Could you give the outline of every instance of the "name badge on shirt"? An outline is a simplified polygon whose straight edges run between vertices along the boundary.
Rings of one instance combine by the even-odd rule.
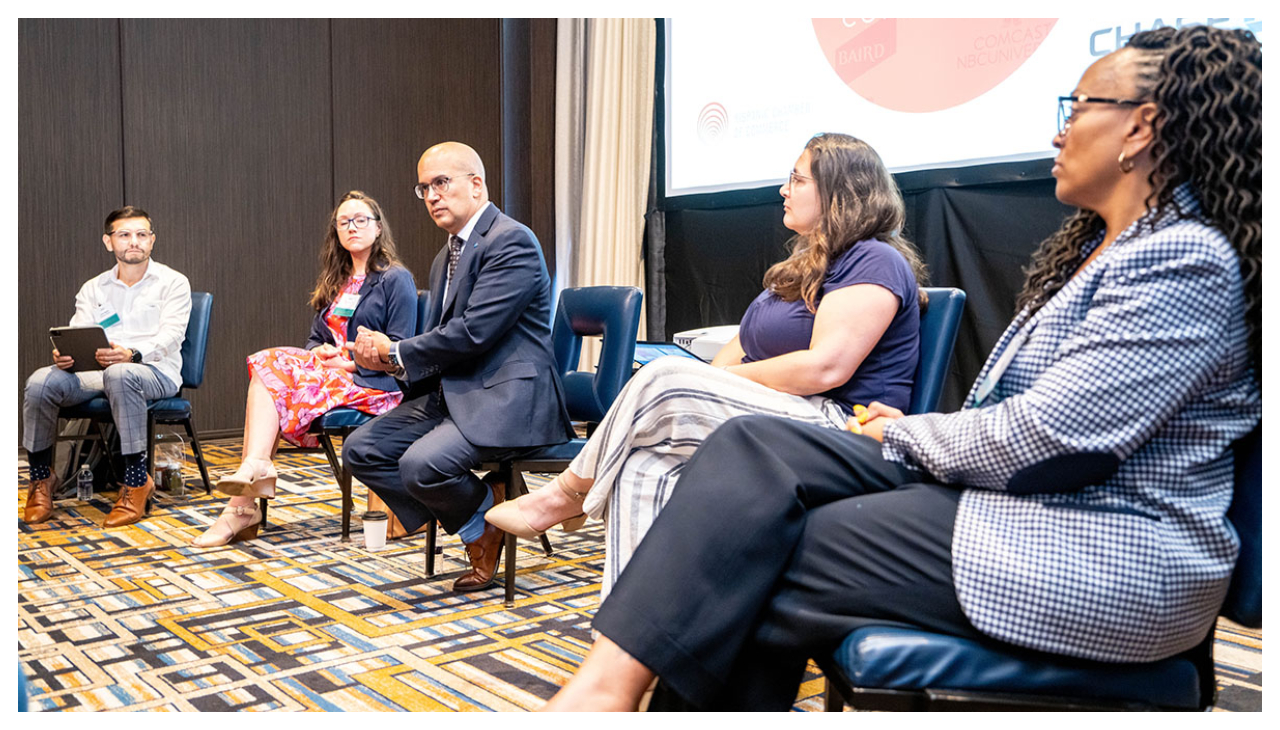
[[[1012,339],[999,358],[989,371],[979,388],[975,396],[974,407],[980,407],[993,390],[1000,378],[1010,365],[1012,360],[1028,338],[1029,330],[1023,329]]]
[[[334,307],[334,314],[343,317],[351,317],[353,314],[361,298],[360,294],[352,293],[347,293],[342,295]]]
[[[105,329],[120,323],[120,318],[118,314],[110,304],[103,304],[95,308],[94,315],[94,319],[97,324]]]

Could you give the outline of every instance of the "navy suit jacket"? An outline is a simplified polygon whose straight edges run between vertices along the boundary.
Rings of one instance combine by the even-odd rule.
[[[385,334],[393,341],[412,337],[416,331],[417,305],[417,291],[413,274],[401,266],[393,266],[384,271],[369,271],[359,293],[361,298],[347,324],[347,341],[355,341],[359,325]],[[398,382],[389,374],[358,367],[354,379],[357,385],[384,391],[398,390]],[[324,317],[327,307],[316,314],[305,348],[309,350],[324,344],[336,344]]]
[[[430,391],[438,378],[448,412],[464,437],[475,446],[495,448],[522,448],[561,443],[573,437],[555,357],[551,347],[551,285],[540,246],[532,231],[489,204],[465,243],[446,297],[444,293],[449,247],[442,249],[432,264],[430,279],[433,297],[425,333],[399,342],[399,355],[412,395]]]

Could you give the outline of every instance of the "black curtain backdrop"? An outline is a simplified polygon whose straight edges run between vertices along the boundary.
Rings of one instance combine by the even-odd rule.
[[[968,297],[946,387],[939,407],[943,412],[958,409],[989,352],[1015,312],[1013,303],[1023,281],[1023,270],[1039,243],[1057,229],[1070,210],[1055,199],[1049,160],[908,173],[896,176],[907,206],[906,236],[919,247],[930,270],[930,285],[962,288]],[[736,324],[753,298],[760,292],[765,269],[785,257],[790,233],[782,225],[781,197],[775,188],[667,199],[659,203],[664,212],[666,309],[664,332],[650,331],[650,337],[670,339],[677,332],[709,325]]]

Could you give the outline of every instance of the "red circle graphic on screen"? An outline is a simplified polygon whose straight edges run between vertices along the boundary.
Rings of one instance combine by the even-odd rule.
[[[1054,26],[1056,18],[951,19],[812,19],[815,35],[832,69],[852,90],[871,103],[892,110],[906,112],[930,112],[950,108],[979,97],[1005,80],[1036,52]]]
[[[724,106],[717,102],[711,102],[704,106],[698,117],[698,135],[705,142],[715,142],[726,132],[728,123],[728,115]]]

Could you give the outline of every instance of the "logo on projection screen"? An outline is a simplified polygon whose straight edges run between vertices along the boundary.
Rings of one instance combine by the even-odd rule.
[[[728,123],[728,116],[725,107],[717,102],[711,102],[704,106],[699,114],[697,124],[699,138],[705,143],[713,143],[719,141],[722,135],[726,134]]]
[[[812,20],[816,38],[833,70],[858,95],[877,106],[901,112],[933,112],[959,105],[983,95],[1006,79],[1035,53],[1056,23],[1054,18],[955,19],[881,19],[837,18]]]

